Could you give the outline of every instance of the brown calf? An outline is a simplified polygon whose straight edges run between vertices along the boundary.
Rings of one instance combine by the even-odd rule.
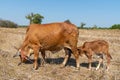
[[[78,47],[78,51],[81,56],[83,53],[87,56],[87,57],[89,60],[89,71],[91,69],[91,65],[92,59],[93,54],[96,54],[100,56],[100,58],[98,66],[97,65],[96,70],[98,70],[100,66],[100,65],[103,61],[103,54],[106,55],[107,61],[107,70],[108,70],[110,62],[110,58],[111,60],[112,58],[108,51],[109,50],[109,46],[107,42],[103,40],[95,40],[97,41],[85,42],[82,46]]]

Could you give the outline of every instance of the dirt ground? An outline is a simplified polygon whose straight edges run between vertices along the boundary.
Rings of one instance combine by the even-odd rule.
[[[109,50],[109,51],[113,58],[111,61],[109,72],[105,70],[106,60],[104,56],[104,65],[102,69],[102,67],[98,70],[96,72],[95,67],[97,65],[96,61],[99,60],[95,57],[94,56],[93,61],[92,70],[89,71],[87,67],[88,67],[88,60],[86,56],[80,57],[80,70],[76,70],[75,67],[75,61],[73,55],[72,56],[68,63],[66,67],[62,68],[60,68],[60,64],[62,63],[64,55],[65,55],[63,50],[60,51],[53,54],[51,52],[47,51],[46,54],[47,59],[46,57],[48,63],[43,67],[39,66],[38,70],[33,70],[33,65],[34,64],[30,63],[23,64],[19,66],[17,64],[20,62],[19,57],[13,58],[13,55],[18,51],[13,47],[15,46],[19,47],[24,38],[25,32],[26,29],[24,28],[0,28],[0,80],[120,80],[120,57],[119,59],[120,53],[120,30],[83,30],[85,29],[79,30],[79,39],[78,46],[82,45],[85,41],[90,41],[100,39],[106,40],[109,44],[110,45]],[[38,56],[40,57],[39,62],[40,64],[41,56]],[[30,57],[33,58],[33,56]]]

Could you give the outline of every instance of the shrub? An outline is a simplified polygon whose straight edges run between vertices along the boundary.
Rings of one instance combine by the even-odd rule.
[[[18,28],[24,28],[28,27],[28,25],[19,25]]]
[[[11,21],[7,20],[0,20],[0,27],[13,28],[17,28],[18,25],[15,23]]]

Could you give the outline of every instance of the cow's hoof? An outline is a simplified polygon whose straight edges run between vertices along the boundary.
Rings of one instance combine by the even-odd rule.
[[[96,70],[100,69],[98,68],[94,69]]]
[[[64,68],[65,66],[66,65],[60,64],[60,68]]]
[[[79,70],[80,70],[80,67],[77,67],[74,69]]]
[[[35,72],[38,72],[39,70],[34,68],[30,69]]]
[[[76,67],[72,67],[75,69],[72,70],[76,72],[80,71],[80,68]]]
[[[32,68],[33,71],[38,71],[38,68]]]
[[[34,69],[32,70],[37,70],[39,68],[36,66],[32,68]]]
[[[93,69],[89,68],[88,68],[89,71]]]

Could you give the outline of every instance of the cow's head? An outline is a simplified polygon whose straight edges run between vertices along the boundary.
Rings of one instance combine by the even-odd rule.
[[[33,50],[31,48],[27,47],[23,49],[19,48],[16,49],[18,50],[17,53],[12,57],[16,57],[19,56],[21,61],[18,65],[20,65],[22,63],[27,61],[27,60],[31,62],[32,62],[30,58],[29,58],[33,52]]]

